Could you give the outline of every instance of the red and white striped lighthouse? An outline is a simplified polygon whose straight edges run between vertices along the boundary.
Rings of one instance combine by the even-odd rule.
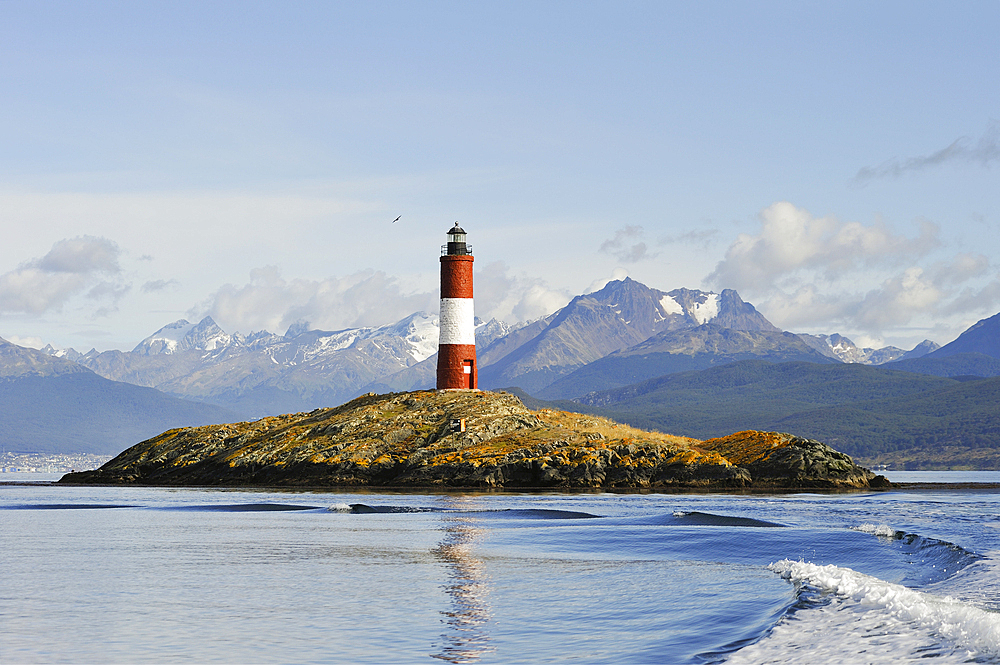
[[[437,370],[437,389],[477,389],[477,377],[473,296],[473,258],[470,245],[466,244],[466,233],[457,223],[447,234],[448,243],[442,247],[441,266],[440,333]]]

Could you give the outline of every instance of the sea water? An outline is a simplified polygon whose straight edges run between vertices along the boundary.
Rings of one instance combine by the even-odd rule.
[[[1000,662],[1000,491],[986,485],[854,493],[726,494],[276,492],[247,490],[67,487],[40,482],[0,486],[0,663],[539,663],[746,663]],[[923,475],[905,481],[958,480],[954,475]],[[985,475],[974,482],[1000,481],[1000,474]]]

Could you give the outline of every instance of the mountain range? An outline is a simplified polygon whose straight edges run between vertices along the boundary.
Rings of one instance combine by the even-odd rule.
[[[599,291],[578,296],[549,317],[513,326],[499,321],[478,322],[476,333],[480,388],[516,387],[549,398],[568,398],[673,372],[704,368],[753,357],[776,361],[839,362],[855,346],[843,337],[829,336],[833,343],[782,332],[731,289],[717,293],[686,289],[663,292],[627,278],[610,282]],[[209,316],[195,324],[182,320],[163,327],[130,351],[80,352],[47,348],[42,351],[77,362],[106,378],[156,388],[170,395],[214,403],[251,418],[336,405],[363,393],[422,389],[434,387],[438,328],[438,315],[419,312],[391,325],[335,331],[310,330],[308,324],[293,326],[282,336],[264,331],[245,335],[225,333]],[[866,349],[868,359],[881,356]]]
[[[718,293],[687,289],[660,291],[629,279],[608,282],[601,290],[578,296],[557,312],[541,319],[512,325],[497,320],[475,322],[480,388],[511,388],[549,400],[576,399],[578,408],[595,408],[593,395],[679,374],[690,376],[708,372],[750,361],[806,367],[843,367],[845,363],[944,377],[1000,375],[1000,359],[989,341],[999,339],[997,316],[983,321],[943,348],[927,340],[909,352],[891,346],[880,349],[859,348],[842,335],[804,335],[781,331],[731,289]],[[75,364],[109,380],[158,390],[166,396],[211,404],[246,419],[336,405],[363,393],[422,389],[434,386],[438,329],[438,315],[419,312],[391,325],[332,331],[313,330],[305,323],[292,326],[283,336],[264,331],[244,335],[224,332],[209,316],[196,323],[183,320],[169,324],[140,342],[132,351],[81,352],[45,347],[40,355]]]

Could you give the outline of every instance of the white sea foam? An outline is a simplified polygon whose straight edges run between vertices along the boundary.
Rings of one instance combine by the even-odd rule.
[[[934,656],[941,662],[966,662],[971,658],[992,658],[1000,654],[1000,613],[990,612],[963,601],[917,591],[842,567],[781,560],[768,567],[787,580],[833,595],[831,602],[791,613],[781,620],[766,638],[735,653],[729,662],[905,662]]]
[[[343,503],[338,503],[330,506],[327,510],[329,512],[347,513],[351,513],[353,509],[349,504]]]
[[[896,537],[896,530],[885,524],[864,523],[858,526],[852,527],[850,528],[853,530],[877,536],[881,538],[886,538],[891,539]]]

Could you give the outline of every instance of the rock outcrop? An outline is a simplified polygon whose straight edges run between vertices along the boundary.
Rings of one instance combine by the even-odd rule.
[[[251,422],[171,430],[130,448],[97,470],[68,474],[60,482],[79,483],[191,486],[217,486],[545,488],[796,487],[860,488],[880,485],[875,475],[823,444],[783,434],[748,432],[704,442],[689,438],[642,431],[601,418],[547,409],[529,411],[514,394],[479,391],[421,391],[383,395],[367,394],[337,408],[266,418]]]
[[[748,430],[721,438],[705,440],[701,445],[704,450],[713,451],[723,456],[732,463],[750,472],[755,487],[847,488],[888,486],[887,479],[855,464],[850,456],[834,450],[821,442],[784,433]]]

